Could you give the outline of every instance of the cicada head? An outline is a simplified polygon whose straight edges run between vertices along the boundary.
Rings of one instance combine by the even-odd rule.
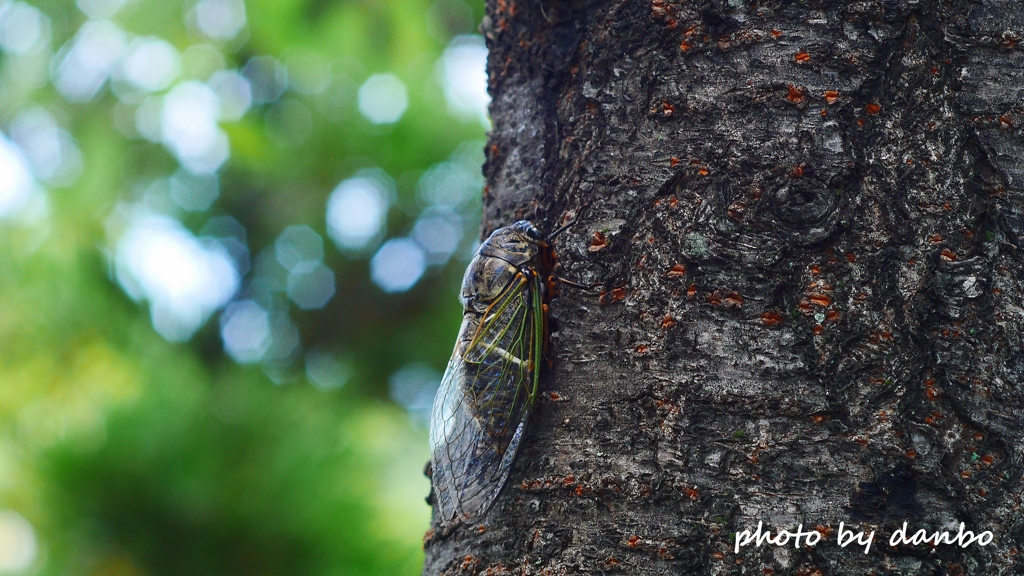
[[[477,302],[483,304],[489,303],[507,288],[519,272],[533,266],[538,255],[546,245],[544,238],[533,224],[527,221],[520,221],[511,225],[497,229],[481,244],[475,257],[467,269],[463,282],[461,294],[463,303]]]
[[[515,266],[521,266],[534,259],[544,244],[544,238],[533,224],[528,221],[522,220],[508,226],[496,229],[481,245],[478,254],[488,256],[497,257]]]

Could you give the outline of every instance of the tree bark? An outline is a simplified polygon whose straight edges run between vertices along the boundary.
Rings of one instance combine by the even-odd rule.
[[[540,397],[508,485],[482,525],[427,533],[425,574],[620,572],[634,574],[1017,574],[1024,570],[1024,518],[1020,509],[1024,471],[1024,290],[1024,153],[1019,126],[1024,120],[1024,5],[1017,0],[936,1],[890,0],[840,1],[654,0],[650,2],[490,0],[483,29],[488,39],[493,128],[487,147],[484,233],[523,217],[548,230],[578,214],[580,221],[557,240],[563,276],[604,286],[601,297],[567,287],[553,303],[552,367],[543,373]],[[747,546],[734,553],[734,534],[761,522],[771,530],[819,527],[825,535],[816,546]],[[889,545],[889,538],[907,520],[910,529],[993,531],[988,545]],[[877,531],[871,550],[836,543],[839,523],[858,531]]]

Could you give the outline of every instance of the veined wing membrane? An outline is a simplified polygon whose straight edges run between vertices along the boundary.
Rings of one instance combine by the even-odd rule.
[[[538,349],[540,284],[536,277],[528,279],[521,273],[483,315],[466,310],[455,350],[444,375],[431,416],[432,477],[436,502],[442,519],[446,524],[454,520],[471,521],[486,511],[505,483],[525,427],[535,393],[535,371],[539,369]]]

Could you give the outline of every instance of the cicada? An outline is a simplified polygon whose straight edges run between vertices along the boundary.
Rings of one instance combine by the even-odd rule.
[[[528,220],[495,230],[479,247],[464,276],[460,296],[463,309],[463,320],[454,349],[433,404],[430,423],[431,473],[435,506],[443,525],[477,520],[487,512],[507,480],[537,396],[542,360],[547,339],[547,302],[553,291],[554,251],[549,242],[563,227],[545,239]]]

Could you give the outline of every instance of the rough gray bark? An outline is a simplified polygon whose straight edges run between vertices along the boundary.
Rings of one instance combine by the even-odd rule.
[[[489,41],[493,128],[488,147],[484,232],[524,216],[549,230],[586,204],[580,223],[557,242],[565,277],[604,284],[601,298],[567,288],[554,304],[553,368],[543,374],[541,400],[508,485],[483,525],[427,533],[425,574],[620,572],[634,574],[1011,574],[1024,572],[1024,521],[1020,508],[1024,470],[1024,290],[1024,153],[1019,126],[1024,119],[1024,5],[1017,0],[935,1],[809,1],[684,0],[560,2],[490,0],[484,30]],[[839,547],[832,531],[814,549],[766,546],[734,552],[731,535],[760,521],[774,530],[804,526],[878,531],[869,555],[859,546]],[[917,528],[941,529],[954,522],[996,534],[990,546],[888,546],[888,536],[906,520]]]

